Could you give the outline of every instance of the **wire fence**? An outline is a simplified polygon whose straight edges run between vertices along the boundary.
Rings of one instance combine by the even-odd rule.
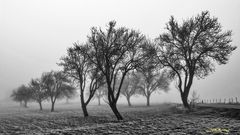
[[[202,99],[198,101],[198,103],[207,104],[240,104],[240,98],[236,97],[233,97],[229,98],[225,98],[221,99],[223,98],[209,99]]]

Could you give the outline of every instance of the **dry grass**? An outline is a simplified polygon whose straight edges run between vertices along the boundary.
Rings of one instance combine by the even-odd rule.
[[[140,106],[142,105],[131,107],[120,105],[118,108],[124,117],[124,121],[117,121],[110,109],[107,105],[98,106],[90,105],[88,108],[90,117],[84,118],[80,108],[80,104],[56,104],[56,111],[51,113],[47,105],[48,110],[38,111],[38,106],[30,106],[30,108],[24,109],[16,106],[1,108],[0,115],[0,134],[173,134],[212,134],[205,131],[210,128],[223,128],[228,129],[232,133],[240,133],[237,129],[240,129],[240,122],[236,120],[227,118],[223,118],[209,114],[202,115],[196,114],[188,114],[178,113],[171,111],[172,105],[163,104],[161,105],[155,105],[150,107]]]

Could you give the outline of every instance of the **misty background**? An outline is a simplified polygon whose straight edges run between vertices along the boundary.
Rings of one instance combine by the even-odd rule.
[[[10,100],[10,95],[13,89],[23,84],[28,84],[31,78],[37,78],[41,76],[42,72],[46,72],[52,70],[62,70],[57,64],[62,56],[66,54],[66,49],[71,46],[73,42],[79,41],[80,43],[86,41],[86,37],[90,32],[90,28],[94,26],[105,28],[108,22],[112,20],[117,21],[117,27],[122,26],[138,30],[152,39],[157,37],[161,33],[165,31],[166,24],[172,15],[177,18],[179,22],[198,14],[202,11],[208,10],[212,16],[218,17],[219,21],[223,27],[223,30],[233,30],[232,45],[239,47],[233,53],[228,64],[224,65],[216,66],[216,71],[211,74],[204,79],[199,80],[195,79],[191,91],[195,90],[199,94],[201,99],[212,99],[221,98],[240,97],[240,65],[239,61],[240,57],[240,18],[239,14],[240,0],[234,0],[229,1],[225,0],[203,0],[199,1],[193,0],[184,0],[178,1],[170,0],[166,1],[156,0],[147,1],[139,0],[82,0],[50,0],[0,0],[0,101],[6,100]],[[172,84],[171,89],[168,93],[154,94],[151,98],[151,103],[164,102],[181,102],[178,90]],[[140,102],[145,103],[145,98],[140,96],[138,98],[134,98],[133,103]],[[123,97],[119,102],[126,102]]]

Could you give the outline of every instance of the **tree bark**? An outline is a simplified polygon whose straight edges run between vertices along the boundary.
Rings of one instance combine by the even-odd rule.
[[[88,117],[89,115],[87,109],[87,107],[83,102],[82,105],[81,105],[84,116],[84,117]]]
[[[40,100],[39,103],[40,111],[42,111],[42,104]]]
[[[188,95],[186,93],[182,93],[181,95],[182,103],[183,101],[183,106],[188,109],[190,109],[190,106],[188,102]]]
[[[123,118],[119,112],[117,108],[116,103],[109,103],[110,106],[113,112],[117,118],[117,120],[123,120]]]
[[[82,110],[84,115],[84,117],[88,117],[89,115],[87,111],[87,106],[86,108],[87,104],[85,104],[84,98],[84,94],[82,90],[80,96]]]
[[[188,97],[190,90],[193,80],[194,74],[192,73],[190,73],[190,75],[188,83],[186,87],[184,87],[184,91],[181,93],[181,97],[184,107],[188,109],[189,111],[191,108],[188,102]]]
[[[150,95],[147,95],[146,98],[147,100],[147,104],[145,105],[150,106]]]
[[[127,99],[128,105],[129,107],[132,106],[130,101],[130,97],[126,97]]]
[[[53,100],[51,108],[51,112],[53,112],[54,111],[54,107],[55,103]]]

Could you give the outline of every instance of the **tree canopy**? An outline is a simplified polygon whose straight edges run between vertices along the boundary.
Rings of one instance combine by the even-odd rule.
[[[105,32],[100,28],[98,29],[94,27],[91,29],[91,33],[88,37],[88,44],[91,49],[90,53],[86,53],[89,57],[89,58],[103,74],[106,80],[107,85],[108,89],[108,96],[109,104],[114,113],[118,119],[123,119],[118,111],[116,106],[120,93],[123,81],[126,75],[129,71],[134,69],[138,66],[140,61],[142,60],[141,53],[139,46],[144,38],[144,36],[138,32],[124,27],[116,28],[116,21],[110,21]],[[119,77],[120,83],[118,87],[116,87],[116,81]]]
[[[223,31],[221,25],[216,17],[211,17],[209,11],[205,11],[196,16],[186,20],[184,20],[182,24],[178,23],[173,16],[172,16],[167,24],[166,32],[162,34],[156,39],[158,43],[157,57],[160,63],[170,69],[172,77],[177,77],[178,81],[178,88],[181,94],[182,100],[185,107],[189,108],[189,105],[187,99],[190,89],[192,85],[194,76],[198,78],[202,78],[206,76],[215,70],[214,63],[222,64],[226,64],[232,51],[236,49],[236,47],[231,45],[231,39],[232,31]]]

